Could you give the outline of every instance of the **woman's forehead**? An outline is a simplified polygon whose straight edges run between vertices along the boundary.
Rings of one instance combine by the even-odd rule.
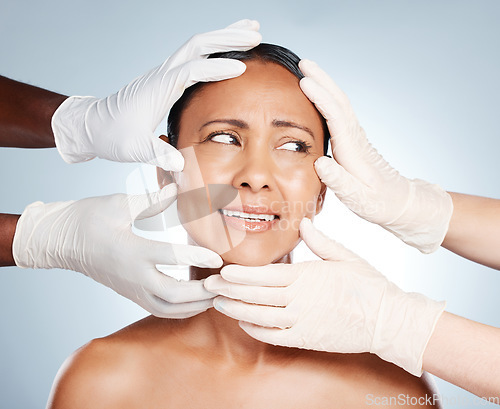
[[[206,84],[198,95],[200,97],[204,96],[206,98],[220,95],[225,97],[232,96],[236,98],[240,95],[244,95],[248,100],[249,93],[261,92],[267,90],[271,93],[280,92],[301,93],[299,85],[299,79],[285,68],[275,63],[271,63],[257,60],[245,61],[246,69],[241,76],[234,78],[217,82],[213,82]]]
[[[314,106],[301,91],[299,84],[299,79],[285,68],[275,63],[253,60],[244,62],[247,66],[246,72],[239,77],[227,80],[205,84],[193,97],[183,113],[183,117],[189,117],[189,122],[197,119],[203,120],[224,115],[251,117],[260,113],[273,120],[278,118],[302,122],[306,121],[308,127],[322,128],[320,116]]]

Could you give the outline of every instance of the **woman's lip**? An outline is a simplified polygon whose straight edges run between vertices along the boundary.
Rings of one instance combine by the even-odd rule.
[[[237,230],[248,232],[258,233],[267,231],[271,229],[280,219],[277,217],[270,221],[260,220],[254,220],[244,219],[240,217],[234,216],[225,215],[220,211],[221,216],[226,225]]]

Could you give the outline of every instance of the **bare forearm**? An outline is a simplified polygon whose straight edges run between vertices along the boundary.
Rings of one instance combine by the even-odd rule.
[[[454,208],[448,232],[442,246],[466,258],[487,266],[500,270],[500,200],[454,193],[449,193],[452,196]]]
[[[15,265],[15,264],[12,252],[12,246],[14,235],[16,228],[17,222],[20,216],[18,215],[4,214],[0,214],[0,267],[5,266],[11,266]]]
[[[500,398],[500,329],[482,324],[448,313],[444,312],[438,322],[424,354],[423,361],[423,369],[443,379],[484,398]]]
[[[0,146],[5,147],[34,148],[45,148],[56,147],[51,126],[51,119],[56,109],[67,97],[59,94],[0,76]]]

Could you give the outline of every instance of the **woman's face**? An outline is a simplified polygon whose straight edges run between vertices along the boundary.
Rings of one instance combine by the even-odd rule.
[[[247,265],[263,265],[281,260],[300,242],[298,228],[302,217],[313,218],[320,210],[325,190],[314,170],[313,163],[323,152],[323,131],[321,117],[312,104],[300,90],[298,78],[277,64],[248,61],[245,73],[238,78],[206,84],[193,98],[181,115],[178,148],[186,158],[184,172],[174,175],[179,188],[178,215],[193,242],[218,252],[225,262]],[[204,192],[197,200],[193,200],[193,195],[185,194],[193,191]]]

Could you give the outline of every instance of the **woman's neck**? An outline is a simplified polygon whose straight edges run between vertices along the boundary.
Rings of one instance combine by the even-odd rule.
[[[237,321],[224,315],[213,308],[210,309],[189,319],[187,330],[184,334],[186,337],[186,342],[190,343],[193,348],[207,352],[217,363],[241,366],[252,366],[257,365],[266,355],[272,347],[269,345],[256,340],[247,335],[239,326]]]
[[[240,365],[256,365],[275,347],[258,341],[251,337],[239,327],[238,321],[222,314],[213,308],[190,319],[186,335],[186,342],[194,342],[197,346],[209,349],[211,354],[217,357],[219,361],[226,362],[225,361]],[[204,269],[196,267],[190,267],[190,279],[195,280],[202,280],[213,274],[219,274],[221,269]],[[291,263],[291,255],[289,254],[275,262],[280,263]]]

